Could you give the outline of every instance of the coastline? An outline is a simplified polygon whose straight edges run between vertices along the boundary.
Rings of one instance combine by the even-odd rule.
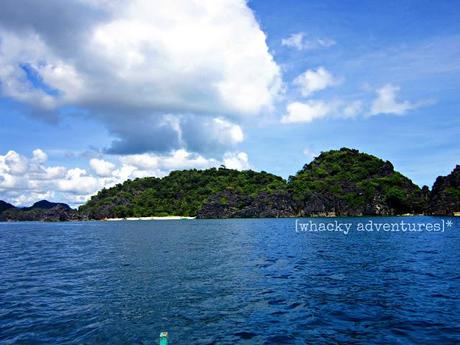
[[[13,220],[0,220],[0,224],[30,222],[50,223],[81,222],[109,222],[132,221],[150,221],[173,220],[223,220],[248,219],[252,220],[261,219],[321,219],[360,218],[393,218],[398,217],[398,218],[433,217],[459,217],[460,215],[457,211],[455,214],[446,215],[438,214],[439,215],[431,214],[410,214],[388,215],[358,215],[350,216],[324,215],[296,216],[274,217],[234,217],[212,218],[203,218],[184,216],[163,216],[141,217],[114,218],[96,219],[78,219],[56,220],[48,220],[44,219],[38,220],[23,220],[19,219]]]
[[[100,221],[140,221],[161,220],[189,220],[196,219],[196,217],[178,216],[155,216],[151,217],[137,217],[117,218],[109,218],[103,219]]]

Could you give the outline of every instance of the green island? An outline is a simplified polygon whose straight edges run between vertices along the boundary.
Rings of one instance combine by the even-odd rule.
[[[150,177],[128,180],[111,188],[103,189],[77,210],[72,209],[67,205],[41,201],[28,208],[18,208],[5,202],[0,202],[0,220],[43,220],[47,221],[120,219],[133,217],[174,216],[205,218],[309,217],[314,216],[385,216],[413,214],[442,215],[456,215],[460,208],[460,165],[450,175],[437,178],[431,190],[426,186],[420,187],[394,169],[392,163],[353,149],[343,148],[322,153],[287,180],[267,172],[239,171],[222,167],[203,170],[190,170],[174,171],[162,178]]]

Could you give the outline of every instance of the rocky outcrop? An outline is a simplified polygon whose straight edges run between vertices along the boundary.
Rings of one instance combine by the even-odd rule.
[[[175,171],[162,178],[149,177],[126,181],[111,188],[101,190],[77,211],[62,203],[54,203],[44,200],[26,208],[17,208],[10,204],[0,201],[0,220],[57,221],[174,215],[183,216],[196,216],[200,218],[233,218],[339,216],[385,216],[411,214],[451,215],[460,211],[460,165],[449,176],[438,177],[431,191],[426,185],[421,189],[405,176],[394,170],[392,163],[352,149],[343,148],[322,153],[310,163],[306,164],[295,176],[291,176],[288,181],[267,172],[239,171],[222,167],[218,169]]]
[[[225,218],[241,212],[245,205],[249,207],[245,212],[250,215],[256,213],[253,207],[261,209],[261,216],[267,214],[252,196],[257,195],[271,194],[286,191],[286,181],[280,177],[263,171],[257,172],[249,170],[239,171],[223,167],[200,170],[195,169],[171,172],[168,176],[161,178],[141,178],[125,182],[108,189],[104,189],[91,198],[87,203],[79,208],[79,212],[93,219],[136,217],[163,216],[173,215],[178,216],[194,216],[207,214],[211,217]],[[228,198],[229,205],[219,205],[220,200]],[[221,214],[216,213],[219,207]]]
[[[4,201],[0,200],[0,216],[1,214],[1,213],[5,211],[10,209],[14,209],[16,207]]]
[[[342,216],[350,216],[373,215],[380,216],[422,213],[426,207],[426,202],[423,197],[422,190],[406,177],[395,171],[391,163],[353,149],[344,148],[325,152],[308,164],[294,176],[289,179],[289,187],[295,200],[301,205],[298,213],[303,216],[331,215]]]
[[[340,199],[333,195],[328,193],[315,193],[307,200],[302,202],[298,212],[299,216],[309,217],[312,216],[361,216],[365,215],[374,216],[386,216],[400,214],[390,207],[385,197],[378,193],[360,205],[354,205],[347,200]]]
[[[0,212],[0,221],[60,221],[79,220],[82,218],[77,211],[70,208],[67,204],[59,203],[54,203],[44,200],[36,203],[30,207],[22,208],[10,207]]]
[[[247,195],[227,190],[214,195],[209,199],[198,212],[197,218],[268,218],[291,217],[296,215],[296,208],[290,194],[286,192],[279,192],[273,193],[263,192],[255,196]]]
[[[427,213],[434,215],[452,215],[456,212],[460,212],[460,165],[457,165],[455,169],[447,176],[441,176],[437,178],[433,186],[430,196],[428,211]]]

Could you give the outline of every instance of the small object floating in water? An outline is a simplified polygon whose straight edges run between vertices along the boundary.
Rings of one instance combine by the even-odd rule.
[[[160,340],[159,344],[162,345],[168,345],[168,332],[161,332],[160,335]]]

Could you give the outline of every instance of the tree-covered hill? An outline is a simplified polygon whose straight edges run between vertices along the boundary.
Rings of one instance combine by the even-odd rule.
[[[393,165],[374,156],[351,149],[343,148],[322,153],[310,163],[305,165],[295,176],[289,177],[288,181],[267,172],[243,171],[231,170],[224,167],[204,170],[189,170],[175,171],[162,178],[149,177],[126,181],[111,188],[101,190],[76,212],[66,205],[41,201],[28,208],[17,208],[10,204],[0,201],[0,220],[75,220],[176,215],[181,216],[195,216],[199,218],[244,218],[269,217],[389,215],[418,214],[450,215],[460,211],[460,165],[447,177],[438,177],[431,192],[426,185],[421,189],[405,176],[394,170]]]
[[[254,197],[262,193],[271,194],[286,190],[286,181],[279,177],[265,172],[240,171],[223,168],[213,168],[205,170],[191,170],[175,171],[162,178],[148,177],[127,181],[112,188],[102,190],[89,201],[79,209],[80,213],[94,219],[99,219],[113,217],[135,217],[173,215],[188,216],[196,216],[203,207],[207,200],[216,195],[223,192]],[[219,201],[226,204],[226,198],[223,194]]]
[[[282,178],[265,172],[239,171],[223,168],[216,169],[175,171],[163,178],[143,178],[127,181],[112,188],[102,190],[78,210],[84,218],[96,219],[169,215],[196,216],[203,218],[256,217],[283,217],[305,215],[387,215],[424,212],[425,202],[422,191],[407,178],[394,170],[391,163],[358,151],[345,148],[323,153],[286,182]]]
[[[342,149],[325,152],[320,155],[296,174],[289,179],[289,190],[292,194],[293,199],[298,205],[299,215],[327,214],[344,215],[389,215],[409,213],[422,213],[426,206],[426,201],[420,188],[413,183],[410,179],[395,171],[391,163],[353,149],[343,148]]]

